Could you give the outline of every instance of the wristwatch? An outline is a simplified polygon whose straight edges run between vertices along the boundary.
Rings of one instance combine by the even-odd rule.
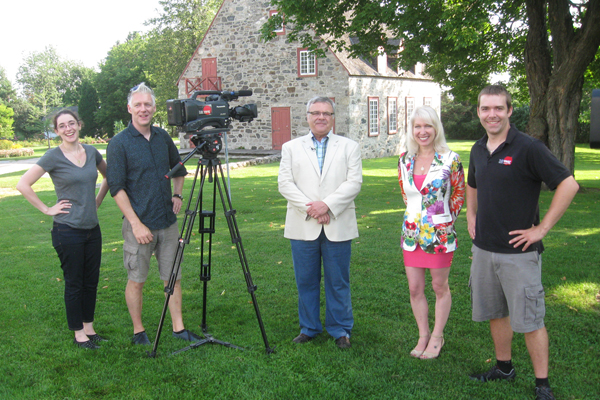
[[[173,194],[172,198],[173,197],[174,197],[178,198],[183,201],[183,196],[180,194]]]

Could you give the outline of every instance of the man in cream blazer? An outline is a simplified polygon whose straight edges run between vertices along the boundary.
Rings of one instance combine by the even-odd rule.
[[[353,319],[350,291],[349,271],[350,267],[351,240],[358,237],[354,200],[360,191],[362,180],[362,167],[360,150],[357,143],[347,138],[332,133],[335,105],[328,97],[315,97],[307,103],[307,119],[310,129],[308,134],[283,144],[278,181],[280,193],[288,200],[284,237],[290,239],[295,275],[299,297],[298,309],[301,332],[293,341],[297,343],[306,343],[324,330],[319,317],[321,268],[322,260],[325,285],[326,307],[325,328],[340,348],[349,348]]]

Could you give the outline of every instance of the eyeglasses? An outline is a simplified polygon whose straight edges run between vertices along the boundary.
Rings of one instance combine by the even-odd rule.
[[[138,85],[140,84],[136,85],[130,89],[130,92],[134,92],[138,90],[140,85]]]
[[[62,124],[58,125],[57,129],[60,130],[64,130],[68,128],[70,128],[72,129],[79,125],[78,121],[71,120],[73,121],[70,121],[66,124]]]
[[[311,112],[307,112],[307,114],[309,114],[315,117],[324,116],[322,117],[329,118],[334,115],[334,113],[326,112],[313,111]]]

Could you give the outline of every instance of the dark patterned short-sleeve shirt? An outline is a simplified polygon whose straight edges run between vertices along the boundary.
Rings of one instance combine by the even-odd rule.
[[[153,230],[166,228],[176,222],[176,216],[173,212],[171,181],[164,176],[181,161],[180,155],[173,141],[166,131],[157,127],[152,126],[150,140],[146,140],[144,136],[130,123],[127,128],[112,138],[107,148],[107,180],[113,197],[121,190],[125,190],[129,198],[132,208],[143,224]],[[181,168],[173,177],[185,176],[187,172],[185,168]]]

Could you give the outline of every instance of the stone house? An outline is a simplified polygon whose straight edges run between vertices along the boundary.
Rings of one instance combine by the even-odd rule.
[[[317,58],[298,43],[292,43],[287,40],[284,26],[275,39],[265,43],[260,38],[260,28],[271,15],[277,12],[268,0],[225,0],[178,81],[179,98],[187,98],[196,90],[253,90],[252,97],[241,97],[229,106],[255,103],[258,109],[258,117],[250,123],[233,122],[233,127],[228,136],[229,149],[280,149],[285,142],[309,132],[306,117],[306,101],[317,95],[330,97],[336,104],[334,132],[361,143],[363,158],[374,158],[399,154],[407,122],[414,108],[424,104],[430,105],[440,113],[442,88],[422,73],[422,66],[418,65],[411,71],[392,70],[385,54],[371,60],[350,58],[347,53],[328,50],[325,58]]]

